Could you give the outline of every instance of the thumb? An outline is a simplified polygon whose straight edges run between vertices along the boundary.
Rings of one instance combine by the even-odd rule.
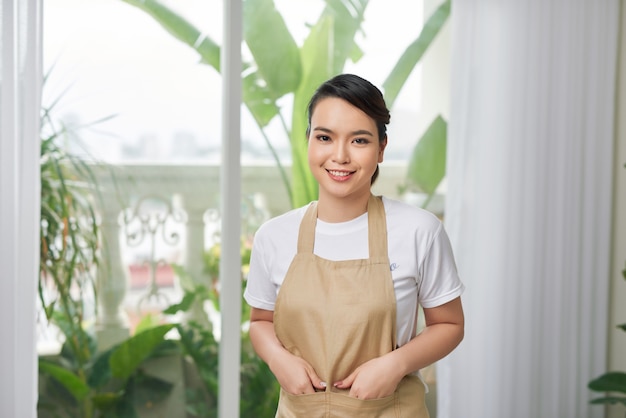
[[[327,386],[326,382],[322,381],[317,374],[313,370],[309,370],[308,373],[309,378],[314,388],[318,389],[319,390],[325,390],[326,386]]]
[[[356,370],[349,375],[349,376],[342,380],[338,381],[333,384],[334,387],[341,389],[346,389],[351,388],[352,384],[353,384],[357,374]]]

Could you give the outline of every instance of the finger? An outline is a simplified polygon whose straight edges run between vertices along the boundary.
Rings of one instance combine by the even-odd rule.
[[[309,385],[308,384],[306,388],[302,390],[301,394],[311,394],[316,392],[314,387]]]
[[[308,374],[309,378],[313,387],[316,389],[320,390],[324,390],[327,386],[326,382],[322,381],[319,377],[314,371],[310,370],[309,369]]]
[[[351,387],[356,377],[356,372],[352,372],[349,376],[342,380],[338,381],[334,383],[334,387],[336,387],[342,389],[346,389]]]

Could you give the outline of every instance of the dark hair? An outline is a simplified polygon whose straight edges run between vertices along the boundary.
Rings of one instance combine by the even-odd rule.
[[[379,138],[379,142],[382,144],[387,137],[387,125],[390,121],[390,113],[386,105],[382,92],[370,82],[354,74],[340,74],[328,80],[319,86],[310,100],[307,108],[308,120],[308,124],[306,132],[307,137],[309,136],[311,127],[311,118],[314,110],[319,101],[326,98],[339,98],[344,100],[361,110],[366,114],[373,119],[377,127]],[[373,184],[379,173],[378,165],[370,183]]]

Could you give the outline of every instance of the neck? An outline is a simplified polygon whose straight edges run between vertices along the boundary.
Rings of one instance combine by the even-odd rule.
[[[318,202],[318,217],[321,221],[332,223],[345,222],[353,219],[367,212],[367,206],[370,195],[369,193],[362,196],[351,196],[338,198],[334,197],[326,196],[321,193]]]

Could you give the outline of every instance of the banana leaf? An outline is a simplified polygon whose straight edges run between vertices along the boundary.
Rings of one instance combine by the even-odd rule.
[[[173,36],[197,51],[201,57],[202,61],[211,66],[218,71],[220,71],[220,47],[211,39],[184,18],[160,2],[155,0],[121,0],[126,3],[140,9],[149,15]]]
[[[342,72],[348,59],[356,62],[364,54],[356,42],[356,35],[361,31],[368,0],[325,0],[325,7],[299,51],[282,17],[275,7],[273,0],[244,0],[244,38],[254,58],[254,63],[243,63],[242,88],[243,101],[253,116],[276,162],[293,207],[301,206],[318,197],[317,185],[308,167],[305,132],[307,124],[306,106],[316,87],[324,81]],[[192,48],[196,49],[205,63],[220,71],[220,46],[179,15],[157,0],[122,0],[149,14],[171,34]],[[411,43],[400,58],[383,84],[387,105],[391,108],[397,96],[411,73],[448,18],[450,11],[450,0],[446,0],[429,18],[417,39]],[[292,172],[290,181],[270,140],[263,129],[277,116],[281,117],[277,100],[282,96],[294,93],[291,128],[285,127],[290,141],[292,157]]]
[[[326,15],[313,27],[301,49],[301,53],[303,65],[303,80],[294,95],[294,101],[290,139],[292,156],[292,207],[301,207],[317,197],[317,184],[308,167],[306,128],[308,124],[306,109],[310,97],[318,86],[333,75],[332,49],[333,27],[333,16]]]
[[[121,343],[111,354],[109,361],[112,376],[123,380],[127,380],[139,366],[143,362],[150,356],[157,346],[163,342],[165,334],[171,330],[174,326],[173,324],[166,324],[145,331],[141,333],[137,334]]]
[[[313,200],[317,199],[318,193],[317,184],[308,167],[306,132],[308,121],[306,111],[310,98],[319,85],[333,76],[342,72],[347,60],[361,57],[356,51],[360,51],[354,40],[356,34],[360,29],[363,21],[363,17],[368,1],[363,0],[354,1],[328,0],[325,8],[316,24],[312,27],[309,34],[300,50],[303,68],[303,76],[299,88],[295,91],[290,139],[292,158],[292,207],[302,206]]]
[[[263,80],[266,87],[267,99],[275,101],[285,95],[294,91],[300,83],[302,71],[298,46],[289,31],[281,14],[276,10],[273,0],[261,0],[251,1],[244,1],[243,13],[244,31],[244,39],[254,59],[259,78]]]
[[[433,121],[416,144],[409,161],[407,176],[407,180],[410,186],[416,187],[422,192],[432,196],[445,175],[446,165],[447,129],[447,124],[441,116],[437,116]]]
[[[437,8],[424,25],[418,37],[409,45],[401,56],[383,84],[383,88],[386,102],[389,108],[392,107],[399,93],[410,75],[449,17],[450,11],[450,0],[447,0]]]

